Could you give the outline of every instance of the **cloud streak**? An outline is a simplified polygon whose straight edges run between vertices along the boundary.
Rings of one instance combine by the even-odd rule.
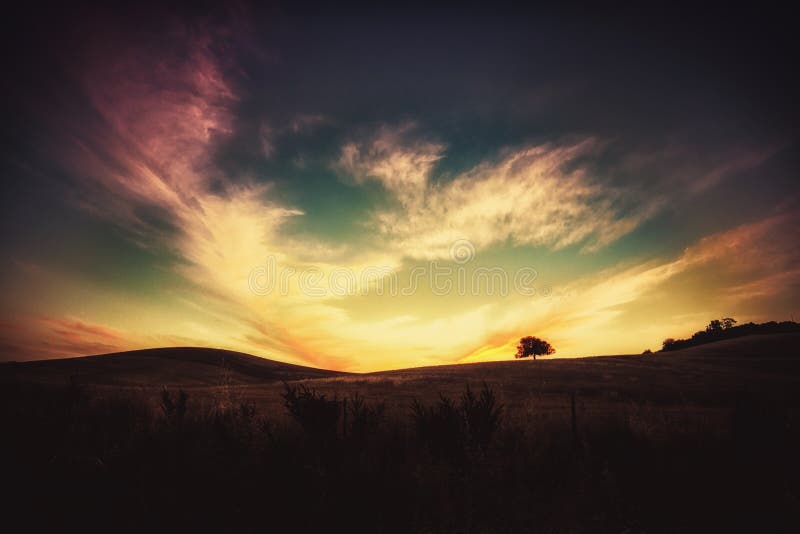
[[[433,172],[436,163],[444,157],[444,145],[428,141],[413,140],[413,126],[405,125],[397,129],[383,127],[373,139],[364,143],[346,143],[336,166],[360,181],[377,180],[398,202],[398,207],[376,211],[372,219],[380,232],[391,239],[398,250],[413,257],[429,259],[446,257],[452,243],[459,239],[468,239],[481,248],[509,241],[519,245],[540,246],[555,250],[578,244],[586,252],[598,250],[628,233],[653,214],[660,207],[656,201],[641,204],[626,195],[624,190],[611,187],[589,173],[580,160],[596,151],[598,143],[592,139],[561,145],[551,144],[537,145],[509,152],[496,161],[483,163],[450,179],[434,180]]]
[[[738,311],[783,313],[798,290],[797,216],[788,211],[765,213],[764,208],[669,238],[674,243],[643,248],[640,229],[676,213],[682,202],[706,200],[728,178],[754,172],[775,152],[716,140],[715,149],[699,155],[706,147],[667,146],[659,132],[639,144],[585,128],[552,127],[547,136],[528,124],[502,124],[493,132],[457,132],[436,113],[420,112],[417,122],[366,114],[354,120],[349,107],[330,109],[339,97],[298,88],[306,77],[291,78],[287,94],[271,82],[274,71],[254,72],[236,57],[237,30],[194,23],[171,23],[159,34],[105,31],[98,43],[66,67],[80,82],[79,111],[67,106],[46,127],[53,142],[58,177],[69,175],[64,211],[92,229],[60,254],[94,256],[62,268],[55,255],[14,254],[13,275],[2,283],[15,302],[3,307],[3,356],[65,356],[173,344],[226,347],[287,361],[350,370],[359,370],[511,357],[515,338],[530,332],[548,337],[563,355],[639,350],[668,333],[675,336],[711,315]],[[337,268],[357,272],[381,266],[406,275],[430,259],[450,266],[452,244],[465,238],[476,247],[479,260],[497,260],[509,272],[534,255],[544,277],[554,277],[552,297],[478,295],[473,298],[437,297],[424,283],[416,294],[397,298],[361,295],[313,297],[292,286],[286,294],[256,295],[248,286],[250,272],[271,257],[288,273],[314,269],[327,279]],[[134,267],[104,274],[130,258]],[[476,127],[468,119],[455,127]]]
[[[751,310],[735,315],[742,321],[763,321],[776,319],[756,306],[759,300],[785,291],[793,295],[800,282],[800,271],[796,267],[800,254],[794,245],[800,226],[800,212],[787,212],[704,237],[685,249],[677,258],[662,262],[648,261],[634,265],[609,269],[577,280],[558,290],[547,306],[531,303],[517,307],[499,323],[507,329],[500,328],[475,351],[462,358],[464,362],[503,359],[512,354],[516,332],[531,330],[552,337],[566,355],[582,354],[588,341],[599,354],[615,351],[624,353],[639,352],[666,337],[690,334],[710,318],[729,315],[738,310]],[[684,285],[699,277],[698,285],[693,285],[700,302],[687,312],[680,301],[669,297],[686,291]],[[630,318],[620,321],[627,311],[647,319],[638,329],[638,335],[632,335]]]

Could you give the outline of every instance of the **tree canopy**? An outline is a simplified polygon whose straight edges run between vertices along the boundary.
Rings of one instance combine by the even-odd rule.
[[[743,324],[737,326],[737,321],[729,316],[724,318],[711,320],[704,330],[695,332],[690,338],[684,339],[666,338],[662,344],[662,352],[682,349],[716,341],[755,334],[768,334],[800,332],[800,324],[791,321],[777,322],[769,322],[757,324],[751,322]]]
[[[517,352],[514,358],[524,358],[530,356],[535,360],[537,355],[549,355],[555,353],[555,349],[546,341],[537,337],[531,336],[527,336],[521,338],[517,347]]]

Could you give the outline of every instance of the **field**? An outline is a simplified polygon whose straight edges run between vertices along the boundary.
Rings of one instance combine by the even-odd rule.
[[[112,521],[118,530],[185,528],[237,531],[341,529],[376,532],[664,531],[749,530],[793,531],[799,524],[800,334],[781,334],[740,338],[667,353],[441,366],[362,374],[339,373],[273,362],[238,353],[205,349],[164,349],[53,361],[1,365],[4,470],[15,495],[12,508],[39,526],[80,523],[90,530]]]

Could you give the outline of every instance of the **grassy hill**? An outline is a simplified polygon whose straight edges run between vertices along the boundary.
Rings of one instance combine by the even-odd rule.
[[[798,532],[800,485],[800,334],[748,336],[666,353],[450,365],[359,374],[347,374],[289,365],[237,353],[208,349],[159,349],[90,357],[2,365],[0,391],[0,468],[14,492],[7,508],[19,514],[35,532],[79,524],[86,531],[116,525],[120,531],[173,530],[249,531],[266,528],[297,531],[341,530],[351,532]]]
[[[382,386],[448,390],[462,388],[464,384],[485,381],[516,389],[544,391],[576,391],[591,394],[602,390],[649,391],[690,390],[697,389],[704,391],[749,384],[796,382],[800,377],[800,334],[770,334],[735,338],[670,352],[639,355],[595,356],[569,359],[549,358],[421,367],[365,373],[347,373],[284,363],[243,353],[218,349],[185,347],[149,349],[83,357],[0,364],[0,375],[22,382],[61,384],[72,382],[96,386],[179,387],[194,388],[226,386],[245,386],[249,389],[279,384],[284,381],[304,381],[319,387],[345,388]]]
[[[0,368],[1,375],[23,382],[62,384],[71,381],[81,384],[104,386],[171,387],[194,387],[230,385],[256,384],[276,381],[308,379],[342,375],[343,373],[284,363],[238,352],[207,348],[180,347],[149,349],[83,357],[3,364]]]
[[[675,351],[645,355],[602,356],[568,359],[551,358],[423,367],[367,373],[345,373],[288,364],[240,353],[215,349],[189,348],[152,349],[86,357],[0,365],[0,376],[21,383],[49,384],[59,386],[72,382],[105,388],[159,391],[162,387],[187,389],[195,400],[208,396],[219,398],[221,390],[235,399],[253,402],[262,410],[278,413],[283,412],[283,382],[300,383],[333,397],[343,398],[357,392],[370,401],[382,402],[395,411],[404,412],[414,399],[435,400],[441,393],[457,398],[468,383],[475,389],[485,382],[494,388],[509,414],[552,411],[563,412],[573,392],[585,408],[592,413],[614,412],[631,402],[671,406],[709,409],[743,395],[778,395],[800,389],[800,334],[772,334],[741,337]]]
[[[511,360],[507,361],[426,367],[318,378],[303,382],[327,394],[342,397],[355,390],[368,399],[386,402],[388,406],[403,410],[416,398],[434,400],[441,393],[457,398],[467,383],[477,389],[484,381],[494,388],[509,415],[522,415],[534,411],[540,415],[548,411],[561,413],[569,408],[569,397],[574,393],[583,407],[592,414],[615,412],[626,409],[633,403],[674,408],[679,411],[714,408],[744,396],[780,396],[800,390],[800,334],[776,334],[743,337],[672,352],[641,355],[602,356],[568,359]],[[248,394],[265,403],[278,396],[277,384],[275,389],[247,385]]]

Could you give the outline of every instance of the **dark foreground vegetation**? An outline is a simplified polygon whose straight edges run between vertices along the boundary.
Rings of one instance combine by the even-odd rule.
[[[580,398],[564,393],[571,406],[567,414],[527,424],[523,418],[510,419],[491,387],[477,383],[456,396],[429,397],[391,411],[354,393],[344,397],[325,396],[299,382],[283,386],[284,413],[262,413],[246,399],[208,404],[176,388],[149,396],[72,386],[3,384],[1,409],[3,482],[6,488],[5,519],[19,518],[28,530],[305,532],[552,532],[797,531],[800,490],[800,425],[797,397],[785,392],[779,395],[733,395],[717,420],[705,420],[701,413],[691,414],[695,424],[667,425],[663,419],[635,417],[631,410],[589,419],[580,418]]]

